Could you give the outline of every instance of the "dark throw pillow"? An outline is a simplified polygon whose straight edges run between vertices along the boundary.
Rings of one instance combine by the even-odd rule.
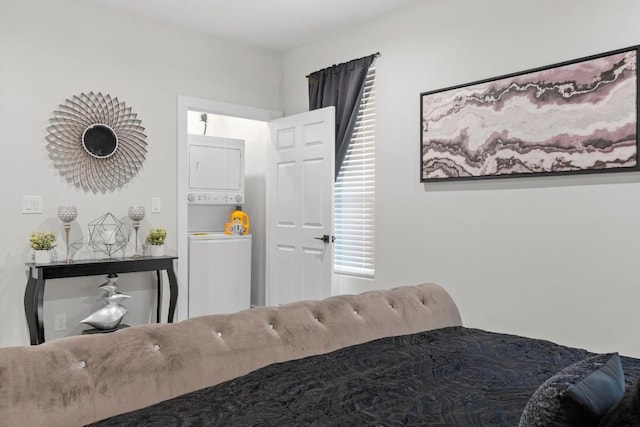
[[[633,385],[626,390],[622,399],[604,416],[599,425],[601,427],[640,427],[640,377]]]
[[[601,419],[620,399],[624,393],[624,374],[618,353],[595,355],[566,367],[543,383],[534,393],[525,407],[519,425],[521,427],[574,426],[585,427],[597,426]]]

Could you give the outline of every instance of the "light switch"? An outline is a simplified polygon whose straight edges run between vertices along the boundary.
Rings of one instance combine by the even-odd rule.
[[[152,213],[161,213],[162,210],[161,205],[161,198],[157,197],[153,197],[152,200]]]
[[[36,196],[22,195],[22,214],[43,214],[43,196]]]

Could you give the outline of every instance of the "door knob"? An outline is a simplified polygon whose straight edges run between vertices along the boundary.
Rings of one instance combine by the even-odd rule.
[[[319,240],[320,240],[324,243],[328,243],[336,241],[335,240],[335,236],[332,236],[325,234],[323,236],[319,237],[314,237],[314,239]]]

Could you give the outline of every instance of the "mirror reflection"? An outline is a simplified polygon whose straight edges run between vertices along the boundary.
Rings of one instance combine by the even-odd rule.
[[[103,124],[95,124],[88,127],[84,132],[82,136],[82,141],[84,149],[91,155],[97,158],[108,158],[116,152],[118,145],[118,139],[116,134],[110,126]]]

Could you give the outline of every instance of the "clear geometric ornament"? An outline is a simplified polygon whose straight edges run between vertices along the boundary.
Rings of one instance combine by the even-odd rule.
[[[111,213],[107,213],[102,216],[92,221],[88,224],[89,236],[89,244],[97,250],[105,254],[111,259],[114,253],[124,248],[128,242],[128,235],[126,226]]]

